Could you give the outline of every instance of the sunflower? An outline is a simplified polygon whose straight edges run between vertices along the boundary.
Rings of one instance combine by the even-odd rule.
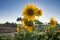
[[[29,19],[27,20],[31,20],[35,19],[36,7],[34,4],[26,4],[23,10],[23,14],[22,15],[27,18]]]
[[[17,32],[18,32],[22,31],[20,29],[20,25],[17,25]]]
[[[23,28],[25,25],[24,20],[21,21]]]
[[[25,16],[21,21],[23,27],[26,25],[25,22],[27,23],[26,20],[27,22],[27,18]]]
[[[51,18],[50,19],[50,23],[52,28],[54,28],[56,25],[56,21],[53,17]]]
[[[35,15],[37,16],[41,16],[42,14],[42,10],[40,9],[38,10],[37,11]]]
[[[34,31],[33,30],[32,27],[33,29],[33,22],[31,21],[29,21],[25,18],[24,17],[21,21],[22,25],[24,29],[30,32]]]
[[[33,27],[31,26],[26,26],[24,27],[26,31],[27,30],[29,32],[33,32]]]
[[[30,32],[34,31],[33,30],[33,22],[31,21],[25,21],[25,27],[24,25],[25,30],[29,31]]]

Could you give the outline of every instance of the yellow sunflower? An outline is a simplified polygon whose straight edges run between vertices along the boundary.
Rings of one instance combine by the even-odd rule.
[[[31,26],[26,26],[24,27],[25,29],[26,30],[30,32],[33,32],[33,27]]]
[[[36,16],[41,16],[42,14],[42,10],[40,8],[38,11],[37,9]]]
[[[22,31],[20,29],[20,25],[17,25],[17,32],[18,32]]]
[[[27,20],[31,20],[35,19],[36,7],[34,4],[26,4],[23,10],[23,14],[22,15],[27,18],[29,19]]]
[[[25,25],[25,21],[27,21],[27,18],[25,16],[21,21],[23,28]]]
[[[54,28],[56,25],[56,21],[53,17],[51,18],[50,19],[50,23],[52,28]]]
[[[33,30],[33,22],[31,21],[25,21],[25,27],[24,25],[25,30],[29,31],[30,32],[34,31]]]
[[[33,22],[31,21],[26,20],[28,19],[23,18],[21,21],[23,28],[28,31],[31,32],[33,31],[33,27],[32,29],[33,25]]]
[[[24,20],[21,21],[23,28],[25,25]]]

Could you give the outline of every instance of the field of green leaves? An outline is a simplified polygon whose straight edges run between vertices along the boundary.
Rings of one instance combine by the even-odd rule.
[[[15,39],[16,40],[60,40],[60,32],[50,32],[52,33],[48,32],[47,33],[45,32],[33,33],[32,33],[25,31],[24,33],[22,32],[18,32],[14,34],[15,36],[14,35]],[[4,35],[0,35],[0,40],[12,40],[12,38],[11,34],[6,35],[8,34]]]

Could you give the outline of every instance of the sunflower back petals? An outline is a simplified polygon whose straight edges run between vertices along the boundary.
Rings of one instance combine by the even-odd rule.
[[[38,16],[42,16],[42,10],[41,9],[37,10],[37,11],[35,15]]]

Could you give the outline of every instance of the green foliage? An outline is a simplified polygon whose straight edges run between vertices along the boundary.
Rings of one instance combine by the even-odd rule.
[[[25,25],[28,26],[33,26],[33,24],[34,26],[33,21],[25,21]]]
[[[16,40],[23,40],[24,36],[24,34],[19,32],[15,34]]]
[[[11,35],[0,35],[0,40],[11,40]]]
[[[43,23],[37,20],[32,20],[36,23],[34,24],[43,24]]]
[[[50,32],[52,33],[48,32],[43,32],[35,33],[31,33],[27,31],[25,32],[19,32],[15,33],[15,36],[16,40],[60,40],[60,32]],[[8,35],[2,35],[4,34],[0,35],[0,40],[11,40],[11,35],[10,34]]]

